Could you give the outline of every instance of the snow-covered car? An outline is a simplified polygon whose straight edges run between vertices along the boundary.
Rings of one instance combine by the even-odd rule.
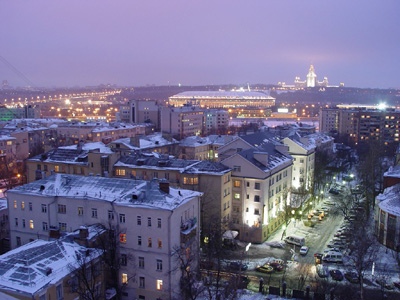
[[[309,249],[307,246],[302,246],[300,249],[299,253],[302,255],[306,255],[308,253]]]
[[[390,290],[394,289],[394,286],[392,282],[389,281],[391,280],[386,280],[385,278],[379,277],[375,280],[381,287],[385,287],[383,288]]]
[[[340,270],[336,269],[332,270],[330,270],[329,273],[334,280],[337,281],[342,281],[344,277],[343,274]]]
[[[324,278],[328,277],[328,272],[326,268],[322,264],[318,264],[316,267],[316,271],[319,277]]]
[[[348,271],[350,272],[345,272],[344,277],[351,283],[358,284],[360,281],[359,277],[357,273],[353,271]]]

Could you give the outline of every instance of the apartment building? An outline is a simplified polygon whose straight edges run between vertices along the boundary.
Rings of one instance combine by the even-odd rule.
[[[233,192],[232,203],[232,214],[233,228],[239,232],[239,239],[244,241],[256,243],[261,243],[267,239],[284,221],[284,211],[286,204],[290,203],[290,192],[292,180],[292,158],[286,154],[287,149],[283,149],[284,146],[271,143],[266,143],[260,146],[246,150],[237,151],[236,143],[231,144],[236,153],[221,161],[222,164],[232,169]],[[240,140],[236,142],[240,145]]]
[[[49,176],[53,173],[58,173],[78,175],[89,176],[89,175],[107,177],[111,174],[113,166],[120,156],[120,152],[115,152],[110,148],[106,146],[101,142],[87,143],[80,142],[79,144],[75,145],[60,147],[26,160],[27,176],[27,182],[31,182]]]
[[[218,133],[225,132],[227,129],[229,125],[229,114],[227,110],[222,110],[210,109],[206,111],[205,120],[205,130],[207,134]]]
[[[17,153],[16,150],[16,138],[14,137],[9,136],[5,135],[0,135],[0,157],[6,161],[14,161]]]
[[[8,204],[10,208],[10,230],[11,248],[14,249],[36,238],[47,240],[50,229],[58,229],[63,234],[77,230],[82,226],[101,224],[113,228],[119,237],[119,253],[121,257],[120,284],[124,286],[122,299],[180,299],[180,270],[177,259],[173,259],[177,249],[183,247],[188,255],[192,255],[194,260],[193,268],[196,267],[199,239],[200,201],[201,192],[172,188],[165,182],[135,180],[56,174],[51,176],[16,188],[8,192]]]
[[[315,154],[316,146],[309,142],[303,143],[298,136],[294,136],[290,138],[288,136],[281,141],[287,148],[287,152],[293,159],[292,182],[292,187],[296,189],[309,189],[313,183],[314,176],[315,160]]]
[[[201,206],[202,216],[202,225],[213,221],[214,226],[218,219],[226,228],[231,219],[232,213],[231,199],[232,195],[231,169],[217,162],[178,159],[172,158],[167,155],[161,155],[157,153],[134,153],[129,156],[122,156],[118,162],[114,165],[113,177],[152,180],[162,178],[168,180],[172,186],[190,190],[200,191],[204,194],[202,198]]]
[[[161,131],[165,133],[169,133],[173,136],[175,136],[180,139],[188,136],[197,135],[201,135],[204,130],[204,111],[194,106],[185,106],[183,107],[162,107],[161,112]]]

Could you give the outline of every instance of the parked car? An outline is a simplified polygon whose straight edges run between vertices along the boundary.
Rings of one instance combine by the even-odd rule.
[[[229,269],[232,270],[236,271],[243,270],[243,271],[248,269],[248,265],[246,264],[235,261],[236,262],[231,262],[229,265]]]
[[[381,287],[385,287],[383,288],[390,290],[394,289],[394,284],[388,280],[384,278],[380,277],[379,277],[375,280]]]
[[[344,277],[351,283],[358,284],[360,281],[359,277],[357,273],[353,271],[348,271],[350,272],[345,272]]]
[[[338,281],[342,281],[344,277],[342,272],[341,271],[337,269],[332,269],[334,270],[330,270],[329,273],[334,280]]]
[[[276,271],[282,271],[284,268],[283,262],[276,261],[274,262],[269,263],[270,266]]]
[[[324,250],[324,254],[328,253],[329,252],[337,252],[341,253],[341,250],[338,248],[329,248]]]
[[[302,255],[306,255],[308,253],[309,249],[307,246],[302,246],[300,249],[299,253]]]
[[[328,277],[328,272],[326,268],[326,267],[323,266],[325,265],[319,264],[316,267],[316,271],[319,277],[324,278]]]
[[[336,188],[332,188],[329,190],[329,194],[330,193],[334,195],[338,195],[340,193],[339,190],[335,189]]]
[[[267,263],[261,266],[257,266],[256,271],[264,273],[272,273],[274,270],[272,266],[271,266]]]

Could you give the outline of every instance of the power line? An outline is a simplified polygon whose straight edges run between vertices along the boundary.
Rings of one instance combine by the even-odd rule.
[[[29,80],[26,76],[15,67],[3,57],[0,54],[0,61],[1,61],[10,69],[26,83],[30,86],[34,86],[33,82]]]

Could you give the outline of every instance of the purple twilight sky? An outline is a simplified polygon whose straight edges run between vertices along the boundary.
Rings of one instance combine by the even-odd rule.
[[[223,0],[157,0],[37,0],[33,1],[3,0],[0,4],[0,80],[7,79],[12,86],[22,86],[26,83],[4,62],[3,58],[20,71],[37,86],[80,86],[107,83],[135,86],[149,84],[163,85],[180,83],[186,85],[237,83],[275,83],[282,81],[293,84],[294,77],[299,76],[304,79],[312,61],[320,81],[325,75],[333,85],[343,81],[346,86],[369,87],[400,87],[399,79],[400,61],[400,0],[379,1],[317,0],[253,0],[249,1]]]

